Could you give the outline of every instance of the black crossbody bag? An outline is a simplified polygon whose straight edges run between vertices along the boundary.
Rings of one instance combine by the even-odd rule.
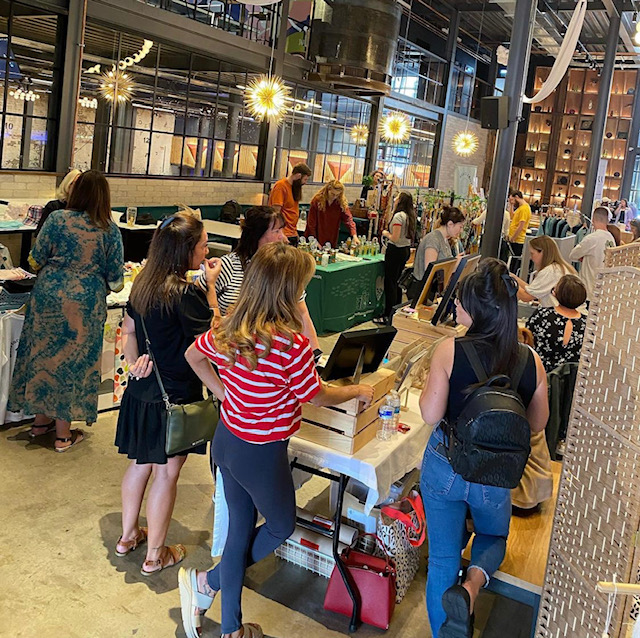
[[[163,384],[156,361],[153,355],[144,319],[141,318],[147,352],[152,362],[156,378],[161,391],[167,414],[165,452],[168,456],[182,453],[212,440],[219,420],[219,410],[217,402],[212,395],[203,400],[186,404],[172,404]]]

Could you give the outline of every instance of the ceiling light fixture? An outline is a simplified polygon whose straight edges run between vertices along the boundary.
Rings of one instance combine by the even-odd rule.
[[[40,95],[36,94],[32,90],[24,91],[20,86],[17,89],[9,91],[9,95],[15,99],[20,99],[18,100],[29,102],[29,101],[34,102],[39,99],[40,99]]]
[[[99,88],[100,93],[103,98],[114,103],[123,103],[129,101],[133,95],[134,83],[132,79],[128,74],[121,71],[112,69],[111,71],[102,74],[101,84]]]
[[[465,156],[470,156],[478,149],[479,143],[478,137],[472,131],[464,130],[466,131],[461,131],[456,134],[453,139],[453,146],[454,150],[458,155]]]
[[[361,124],[357,124],[352,127],[351,132],[351,137],[354,142],[358,145],[366,145],[368,141],[369,133],[369,129],[367,125]]]
[[[245,94],[245,101],[247,108],[252,116],[259,121],[263,121],[267,120],[273,123],[279,123],[282,119],[287,111],[287,107],[286,103],[290,96],[290,89],[281,78],[274,76],[260,75],[250,81]]]
[[[385,141],[392,143],[401,143],[405,142],[410,138],[411,124],[409,117],[404,113],[397,111],[393,111],[386,114],[383,118],[381,125],[381,134]]]

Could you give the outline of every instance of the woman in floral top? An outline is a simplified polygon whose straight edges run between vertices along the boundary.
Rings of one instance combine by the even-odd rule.
[[[541,307],[528,319],[527,326],[534,336],[535,348],[541,359],[546,371],[550,372],[562,364],[579,361],[583,340],[586,322],[586,318],[576,309],[586,301],[586,289],[580,278],[574,275],[565,275],[560,279],[553,292],[559,304],[557,307]]]

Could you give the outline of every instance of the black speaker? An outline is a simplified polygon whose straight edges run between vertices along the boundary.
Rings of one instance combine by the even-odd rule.
[[[489,129],[493,130],[504,129],[508,127],[509,98],[506,96],[491,96],[481,98],[481,127],[485,129]]]

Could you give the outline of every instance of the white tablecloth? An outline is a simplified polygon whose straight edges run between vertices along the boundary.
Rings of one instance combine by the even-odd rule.
[[[361,482],[368,488],[364,511],[368,515],[373,507],[387,498],[392,484],[414,468],[420,467],[425,449],[433,427],[424,423],[420,415],[418,406],[419,390],[412,389],[409,394],[408,411],[402,411],[400,421],[410,426],[411,430],[407,434],[398,433],[390,441],[381,441],[374,439],[354,455],[348,455],[293,436],[289,445],[289,456],[292,461],[296,457],[298,462],[318,469],[325,469],[335,473],[341,473]],[[216,483],[212,555],[219,556],[222,552],[226,540],[228,521],[228,511],[224,496],[221,477],[218,470]],[[310,476],[297,471],[293,476],[297,488]]]

